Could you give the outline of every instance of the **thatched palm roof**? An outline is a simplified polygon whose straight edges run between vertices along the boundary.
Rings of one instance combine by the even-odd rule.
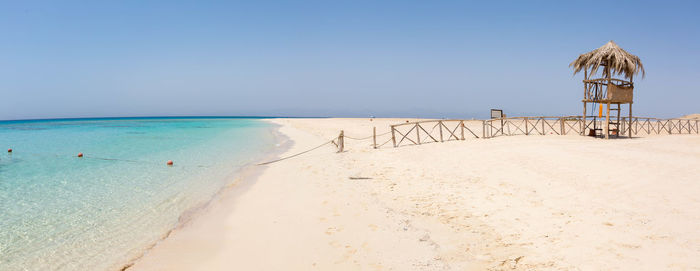
[[[639,57],[631,54],[621,48],[611,40],[607,43],[599,48],[587,53],[581,55],[569,65],[569,66],[574,68],[574,75],[582,70],[589,70],[592,75],[596,73],[599,67],[603,66],[603,76],[609,77],[613,74],[618,75],[624,75],[624,78],[631,79],[633,75],[637,74],[641,71],[643,76],[645,76],[645,71]]]

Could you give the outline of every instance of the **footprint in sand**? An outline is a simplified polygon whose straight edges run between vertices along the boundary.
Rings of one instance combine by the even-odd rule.
[[[328,235],[331,235],[339,232],[342,231],[342,228],[330,227],[324,232]]]

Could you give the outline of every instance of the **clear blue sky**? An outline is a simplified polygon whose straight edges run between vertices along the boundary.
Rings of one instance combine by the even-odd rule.
[[[573,76],[568,64],[579,55],[613,40],[628,51],[641,57],[648,76],[635,82],[635,116],[673,117],[700,111],[700,7],[698,2],[586,1],[478,1],[320,1],[286,2],[248,1],[82,1],[3,1],[0,6],[0,119],[121,116],[211,115],[352,116],[487,117],[489,108],[503,108],[510,116],[581,114],[582,75]]]

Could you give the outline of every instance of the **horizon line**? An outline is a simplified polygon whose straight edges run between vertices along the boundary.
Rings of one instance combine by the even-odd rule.
[[[203,116],[193,115],[180,115],[176,116],[121,116],[93,117],[69,117],[47,118],[39,118],[17,119],[0,119],[0,122],[44,121],[61,120],[107,120],[130,119],[141,119],[158,118],[162,119],[173,118],[190,118],[194,119],[196,118],[200,119],[215,118],[225,119],[228,118],[248,118],[255,119],[278,118],[330,118],[327,116],[264,116],[242,115],[237,116],[233,115],[207,115]]]

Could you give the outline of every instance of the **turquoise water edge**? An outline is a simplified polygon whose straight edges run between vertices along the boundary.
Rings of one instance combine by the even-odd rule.
[[[234,181],[239,170],[274,150],[278,139],[273,125],[258,119],[242,118],[126,118],[122,119],[95,119],[0,121],[0,198],[0,270],[109,270],[118,269],[141,254],[177,226],[181,215],[191,209],[206,203],[222,188]],[[165,165],[168,160],[174,160],[174,166]],[[13,153],[5,152],[4,148],[13,148]],[[79,152],[84,154],[83,158],[76,157]]]

